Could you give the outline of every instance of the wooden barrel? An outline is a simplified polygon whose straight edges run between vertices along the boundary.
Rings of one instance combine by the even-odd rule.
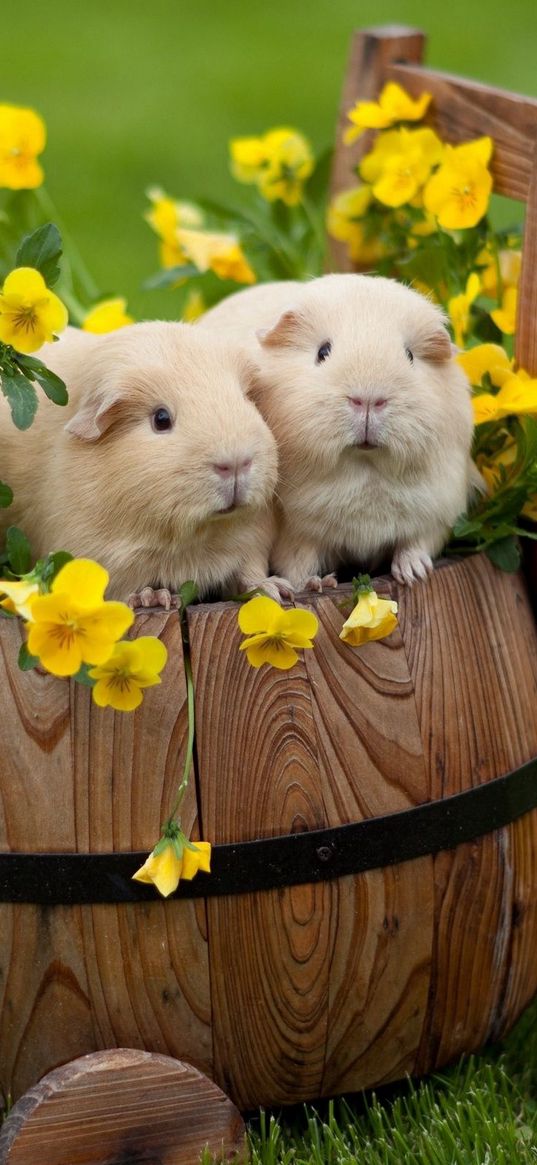
[[[242,1108],[337,1094],[428,1071],[505,1033],[537,989],[537,811],[449,850],[342,878],[221,897],[54,906],[4,902],[0,907],[0,1085],[15,1098],[51,1069],[88,1052],[115,1047],[139,1048],[189,1061],[208,1075]],[[319,829],[401,811],[487,783],[537,756],[537,631],[522,577],[498,573],[483,556],[439,567],[430,581],[407,591],[384,579],[400,604],[400,626],[389,639],[352,649],[340,641],[341,613],[338,594],[300,600],[316,609],[322,627],[315,645],[291,672],[251,668],[241,652],[234,604],[200,605],[188,613],[197,709],[197,782],[191,782],[183,823],[219,844]],[[131,716],[93,707],[88,689],[35,672],[22,674],[15,663],[22,630],[14,620],[0,625],[0,660],[3,697],[0,805],[0,850],[24,853],[150,850],[173,799],[186,739],[185,680],[177,614],[145,614],[137,619],[136,634],[158,633],[167,644],[171,657],[160,687],[148,690],[141,708]]]

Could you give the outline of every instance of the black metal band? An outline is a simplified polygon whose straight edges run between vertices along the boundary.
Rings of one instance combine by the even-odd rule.
[[[180,899],[238,894],[322,881],[395,864],[450,849],[507,825],[537,807],[537,756],[511,773],[448,798],[425,803],[407,810],[337,827],[212,847],[211,874],[200,873],[190,882],[181,881],[175,897]],[[155,887],[130,880],[148,856],[146,852],[99,853],[0,853],[0,902],[60,905],[139,902],[161,900]]]

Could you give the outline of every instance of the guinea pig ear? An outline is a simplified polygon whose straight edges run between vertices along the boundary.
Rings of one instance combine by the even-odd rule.
[[[291,346],[295,343],[304,326],[304,322],[299,313],[293,310],[287,310],[280,317],[276,324],[271,329],[260,329],[255,333],[261,345],[267,347]]]
[[[451,359],[453,355],[453,346],[447,331],[442,325],[438,325],[435,330],[421,337],[418,343],[414,345],[415,354],[422,359],[434,363],[442,363]]]
[[[125,398],[117,392],[111,391],[105,394],[88,394],[78,411],[65,426],[65,430],[72,435],[89,442],[96,441],[106,432],[117,418],[118,412]]]

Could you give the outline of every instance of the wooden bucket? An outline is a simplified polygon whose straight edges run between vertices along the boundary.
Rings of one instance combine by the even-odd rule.
[[[90,1051],[116,1047],[139,1048],[189,1061],[208,1075],[242,1108],[327,1096],[426,1072],[505,1033],[537,989],[537,810],[449,850],[343,877],[255,892],[162,901],[151,888],[125,882],[145,901],[91,903],[109,859],[87,861],[88,904],[54,905],[4,901],[0,908],[0,1083],[15,1098],[51,1069]],[[321,628],[316,645],[291,672],[251,669],[238,647],[240,639],[233,604],[201,605],[188,613],[197,709],[197,781],[191,781],[184,825],[217,844],[293,834],[395,813],[490,782],[537,756],[537,632],[522,576],[503,575],[480,556],[437,568],[430,582],[407,591],[383,579],[400,604],[400,627],[389,639],[352,650],[337,637],[343,620],[337,594],[303,600],[318,612]],[[16,662],[21,630],[15,620],[0,624],[2,715],[0,849],[6,853],[146,851],[153,846],[173,798],[185,748],[186,712],[181,637],[176,613],[144,614],[137,619],[136,633],[158,633],[171,653],[161,687],[151,689],[133,716],[96,709],[86,688],[34,672],[21,674]],[[2,872],[11,861],[13,896],[17,897],[18,859],[3,857]],[[230,861],[240,885],[241,848]],[[63,873],[57,866],[56,879],[61,902]]]

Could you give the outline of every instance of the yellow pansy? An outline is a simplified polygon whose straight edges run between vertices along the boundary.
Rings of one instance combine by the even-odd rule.
[[[5,280],[0,297],[0,341],[11,346],[22,353],[30,353],[37,350],[46,342],[52,341],[55,334],[63,330],[68,323],[68,312],[61,300],[54,293],[48,289],[42,276],[38,271],[30,267],[21,267],[12,271]]]
[[[457,355],[457,361],[463,369],[471,384],[475,387],[480,387],[483,377],[487,372],[490,377],[492,384],[500,388],[512,373],[512,362],[503,348],[495,343],[480,344]]]
[[[142,703],[142,689],[162,683],[159,674],[167,660],[167,650],[163,643],[155,637],[149,636],[130,641],[117,643],[108,659],[103,664],[90,670],[89,675],[97,681],[92,691],[94,702],[101,707],[109,706],[122,711],[132,711]]]
[[[397,615],[398,605],[394,600],[380,598],[372,588],[371,590],[360,592],[356,605],[341,629],[340,638],[352,646],[358,646],[369,641],[381,639],[391,634],[397,624]]]
[[[231,165],[232,173],[236,180],[248,184],[256,183],[259,178],[259,173],[266,161],[266,153],[263,137],[247,137],[234,139],[230,143]]]
[[[486,421],[496,421],[510,415],[537,414],[537,379],[531,379],[524,370],[519,370],[516,374],[512,373],[504,382],[497,395],[487,393],[479,394],[473,398],[474,420],[477,425]]]
[[[233,280],[240,283],[251,284],[256,282],[256,276],[245,256],[235,235],[227,233],[179,229],[177,233],[178,241],[185,254],[201,272],[212,270],[219,278]]]
[[[143,216],[161,240],[160,245],[160,261],[163,268],[168,269],[177,266],[185,266],[188,262],[188,258],[177,239],[177,232],[179,228],[197,228],[203,225],[204,218],[202,212],[192,203],[174,200],[166,195],[159,187],[153,187],[146,192],[152,204],[152,208]]]
[[[39,657],[44,667],[54,675],[63,676],[77,674],[82,663],[102,664],[109,658],[116,642],[132,624],[135,615],[125,603],[104,601],[104,592],[109,580],[108,572],[97,563],[86,559],[76,559],[69,562],[59,571],[52,584],[51,593],[35,597],[31,603],[28,642],[28,649],[31,654]]]
[[[474,227],[486,213],[492,187],[492,177],[487,167],[492,151],[492,139],[484,137],[457,147],[446,146],[443,160],[439,169],[429,180],[424,191],[424,203],[427,210],[436,215],[439,224],[447,230]]]
[[[386,82],[379,96],[378,102],[361,101],[346,115],[353,124],[346,131],[344,137],[345,143],[349,144],[362,134],[365,129],[384,129],[400,121],[417,121],[423,117],[431,100],[431,95],[426,93],[421,94],[419,98],[413,99],[401,86],[394,82]]]
[[[46,132],[45,125],[41,117],[31,109],[4,104],[0,104],[0,186],[13,190],[24,189],[34,189],[42,184],[44,177],[42,168],[36,157],[44,150],[46,142]]]
[[[126,312],[127,302],[125,298],[117,297],[102,301],[88,312],[82,324],[82,329],[90,333],[103,334],[119,329],[134,322],[133,318]]]
[[[517,453],[517,445],[513,440],[509,439],[504,447],[493,457],[478,456],[477,460],[478,468],[487,485],[489,494],[494,494],[500,483],[501,478],[500,471],[500,465],[507,469],[513,464],[516,459]]]
[[[469,329],[470,317],[470,307],[481,291],[481,282],[479,276],[475,273],[471,273],[467,281],[465,291],[449,299],[447,306],[448,312],[453,328],[455,344],[461,348],[464,343],[464,339]]]
[[[248,638],[240,645],[240,650],[245,651],[249,662],[256,669],[267,663],[281,670],[287,670],[297,662],[299,650],[313,647],[313,640],[318,630],[318,619],[313,613],[302,609],[283,610],[277,602],[267,597],[261,596],[252,599],[243,605],[238,612],[238,621],[240,629]]]
[[[516,323],[517,301],[518,295],[516,287],[507,287],[504,292],[502,298],[502,306],[490,312],[491,317],[504,335],[514,335],[516,328]]]
[[[258,187],[261,194],[269,201],[281,200],[289,206],[299,205],[302,197],[303,185],[313,171],[314,161],[308,141],[302,134],[291,128],[282,128],[269,131],[262,139],[265,153],[265,164],[259,172]]]
[[[211,843],[202,841],[186,844],[186,840],[179,827],[169,822],[168,833],[159,842],[140,869],[133,876],[133,880],[154,884],[163,897],[167,897],[177,889],[180,879],[192,880],[198,871],[210,873]]]
[[[357,223],[367,211],[372,199],[371,187],[367,185],[360,185],[342,191],[331,201],[327,215],[327,230],[332,237],[341,241],[351,241]]]
[[[18,581],[0,579],[0,595],[6,596],[0,603],[1,607],[10,612],[18,615],[28,620],[31,616],[31,608],[33,600],[39,592],[38,582],[22,580]]]
[[[428,128],[412,130],[403,128],[379,135],[371,152],[363,158],[360,168],[360,174],[365,181],[372,183],[373,194],[383,204],[393,207],[398,207],[414,199],[423,184],[427,181],[432,167],[440,161],[444,147],[434,131]]]

